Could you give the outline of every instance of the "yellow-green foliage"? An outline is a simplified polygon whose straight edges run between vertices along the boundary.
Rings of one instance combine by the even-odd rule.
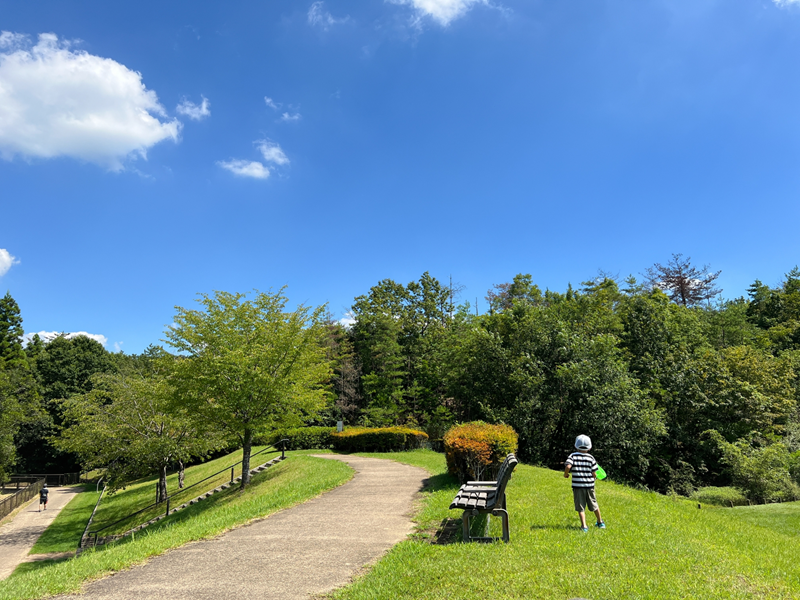
[[[493,477],[508,454],[516,451],[518,446],[518,436],[512,427],[505,425],[493,425],[480,421],[455,426],[446,432],[443,439],[448,471],[463,483],[469,480],[479,480],[483,477]]]
[[[331,435],[331,439],[336,450],[346,452],[377,452],[410,450],[420,448],[428,438],[427,434],[419,430],[403,427],[367,428],[352,427]]]

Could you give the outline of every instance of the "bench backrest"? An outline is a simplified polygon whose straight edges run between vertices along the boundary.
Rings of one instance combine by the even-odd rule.
[[[498,471],[497,480],[497,489],[496,498],[501,501],[507,484],[515,467],[516,467],[519,461],[513,453],[509,453]]]

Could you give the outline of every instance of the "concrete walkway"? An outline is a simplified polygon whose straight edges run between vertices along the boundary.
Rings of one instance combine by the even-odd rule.
[[[22,507],[21,511],[8,522],[0,526],[0,580],[4,579],[10,575],[18,564],[25,561],[27,555],[41,534],[52,522],[63,507],[78,493],[82,491],[82,487],[55,487],[50,489],[48,509],[39,513],[39,504],[38,495],[29,503]]]
[[[364,566],[374,561],[409,534],[414,529],[410,518],[414,500],[428,474],[424,470],[387,460],[349,456],[323,455],[319,458],[345,461],[357,471],[352,481],[319,497],[249,525],[231,531],[213,540],[192,543],[152,559],[143,566],[130,569],[87,585],[81,598],[94,600],[167,598],[174,599],[278,599],[282,600],[303,599],[330,591],[345,584]]]

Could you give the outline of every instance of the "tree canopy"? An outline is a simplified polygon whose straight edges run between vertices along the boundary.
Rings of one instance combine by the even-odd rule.
[[[324,307],[313,309],[301,305],[293,311],[286,310],[288,301],[281,290],[276,293],[258,292],[249,300],[245,294],[221,292],[199,297],[200,311],[178,307],[173,326],[166,331],[166,342],[179,353],[169,379],[185,403],[238,442],[244,448],[242,488],[249,482],[249,460],[254,436],[278,427],[298,425],[325,405],[329,394],[326,387],[331,375],[331,365],[324,348]]]

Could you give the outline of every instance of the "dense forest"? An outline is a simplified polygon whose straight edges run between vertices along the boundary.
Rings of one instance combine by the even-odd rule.
[[[196,408],[202,415],[202,405],[175,401],[175,397],[201,393],[179,383],[192,381],[193,374],[175,375],[200,357],[168,331],[168,349],[153,346],[140,356],[110,353],[90,338],[61,336],[46,343],[35,336],[24,346],[21,311],[8,293],[0,304],[0,476],[10,472],[60,472],[100,465],[86,458],[103,456],[96,438],[102,427],[80,431],[81,422],[123,398],[165,399],[159,414],[171,413],[168,426],[181,431],[170,452],[161,450],[159,466],[203,455],[226,444],[242,444],[270,428],[296,424],[413,425],[437,439],[455,423],[479,420],[510,425],[519,433],[521,459],[531,463],[552,466],[562,462],[577,434],[589,434],[595,442],[594,454],[614,478],[659,491],[688,494],[700,487],[735,485],[757,502],[800,499],[800,271],[795,266],[775,288],[756,280],[742,297],[725,301],[714,284],[719,274],[695,266],[678,254],[665,264],[656,264],[638,281],[633,276],[622,281],[604,274],[562,292],[543,290],[525,273],[494,287],[487,293],[488,310],[481,315],[468,303],[458,304],[458,287],[425,274],[406,285],[386,279],[353,300],[350,323],[323,318],[318,308],[300,329],[315,332],[305,340],[320,350],[307,355],[321,384],[317,394],[311,379],[303,384],[307,400],[282,407],[292,418],[276,416],[275,404],[236,439],[191,418]],[[156,463],[105,457],[133,476]],[[299,387],[275,387],[271,397],[300,398]],[[234,360],[247,361],[241,350]],[[265,353],[259,365],[272,360]]]

